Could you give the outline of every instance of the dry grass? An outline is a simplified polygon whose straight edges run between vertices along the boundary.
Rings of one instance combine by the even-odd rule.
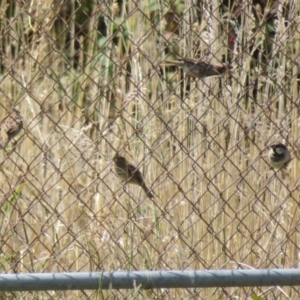
[[[5,4],[0,16],[3,25],[1,90],[2,100],[1,119],[15,102],[25,120],[24,132],[1,155],[1,236],[2,252],[0,259],[2,273],[119,270],[157,270],[279,268],[298,267],[300,238],[298,230],[299,210],[299,184],[298,137],[300,133],[298,99],[299,30],[291,22],[286,28],[280,6],[272,54],[267,63],[260,54],[254,66],[252,56],[257,47],[263,49],[266,36],[263,28],[254,34],[255,23],[250,4],[245,4],[238,33],[239,38],[231,58],[235,70],[221,78],[211,78],[194,82],[182,81],[176,69],[165,69],[162,77],[156,67],[172,47],[166,48],[164,15],[169,8],[166,2],[162,8],[154,1],[128,2],[125,7],[115,4],[92,5],[86,15],[75,0],[68,7],[41,3],[25,7],[10,5],[5,13]],[[243,299],[254,293],[270,299],[299,299],[298,287],[271,288],[183,289],[144,291],[124,291],[19,293],[2,295],[7,298],[38,299],[75,299],[83,297],[97,299],[125,298],[130,299]],[[196,18],[196,8],[187,2],[182,7],[179,42],[176,47],[183,56],[193,57],[193,45],[197,44],[205,59],[219,63],[223,54],[228,60],[226,32],[220,28],[219,1],[212,1],[213,14],[203,10],[203,24],[191,23]],[[126,157],[140,167],[156,196],[152,203],[138,186],[124,187],[111,170],[112,158],[116,150],[121,150]],[[286,172],[274,172],[266,162],[265,147],[277,141],[286,141],[295,158]],[[293,3],[289,15],[289,21],[299,19],[299,4]],[[78,25],[84,15],[86,19],[82,26],[85,35],[78,35]]]

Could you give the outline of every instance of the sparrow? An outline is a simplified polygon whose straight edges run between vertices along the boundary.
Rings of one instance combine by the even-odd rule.
[[[291,159],[291,157],[290,153],[288,149],[284,144],[280,143],[272,145],[271,144],[268,154],[269,162],[272,167],[278,169],[280,169],[287,166]]]
[[[0,148],[5,149],[9,142],[16,136],[17,136],[23,127],[23,121],[19,111],[14,108],[9,111],[7,116],[2,120],[0,122]]]
[[[132,164],[128,163],[126,159],[116,154],[113,159],[114,161],[114,169],[119,178],[126,183],[129,183],[137,185],[141,187],[149,198],[153,200],[154,196],[153,193],[148,189],[146,185],[143,177],[141,172],[134,166]]]
[[[192,59],[188,58],[183,58],[181,59],[176,60],[170,61],[172,60],[167,60],[162,64],[167,65],[174,65],[182,68],[185,73],[189,76],[200,78],[214,76],[220,75],[224,74],[227,70],[232,69],[232,66],[228,65],[221,65],[219,66],[215,65],[199,60]]]

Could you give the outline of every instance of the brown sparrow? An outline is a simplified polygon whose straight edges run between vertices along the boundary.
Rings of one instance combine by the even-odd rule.
[[[277,144],[271,145],[268,154],[269,162],[272,167],[278,169],[280,169],[287,166],[291,159],[291,156],[289,151],[287,147],[281,143],[279,143]]]
[[[2,120],[0,122],[0,148],[1,148],[5,149],[9,142],[16,136],[17,136],[23,127],[23,123],[22,118],[19,111],[13,108],[9,111],[7,116]]]
[[[151,192],[147,187],[144,181],[144,179],[140,171],[135,167],[129,163],[127,161],[124,157],[122,157],[117,154],[113,157],[114,163],[114,168],[115,172],[120,178],[120,179],[126,183],[129,183],[137,185],[142,187],[142,188],[150,199],[154,198],[154,196]]]
[[[188,58],[183,58],[181,59],[175,60],[173,61],[167,60],[162,64],[169,65],[174,65],[182,68],[185,73],[190,76],[198,78],[208,77],[213,76],[220,75],[224,74],[227,70],[232,69],[232,66],[228,65],[223,65],[219,66],[215,65],[199,60],[192,59]]]

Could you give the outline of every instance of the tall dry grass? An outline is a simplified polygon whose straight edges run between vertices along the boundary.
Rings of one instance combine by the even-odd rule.
[[[196,23],[197,7],[188,2],[177,3],[181,19],[177,45],[172,48],[164,38],[167,24],[163,15],[170,10],[168,2],[134,1],[96,4],[78,7],[78,2],[72,1],[69,5],[56,3],[33,3],[23,6],[5,2],[1,14],[2,32],[2,68],[0,92],[2,100],[1,119],[12,105],[17,105],[25,121],[24,132],[1,155],[1,223],[2,253],[0,257],[2,272],[49,272],[72,271],[157,270],[279,268],[298,267],[299,258],[298,207],[299,202],[298,121],[298,75],[299,31],[294,23],[286,24],[283,9],[279,4],[272,52],[267,63],[262,54],[268,37],[262,25],[257,31],[251,3],[244,3],[235,49],[229,58],[226,29],[221,29],[220,1],[211,2],[211,11],[203,7],[201,24]],[[299,299],[298,287],[252,288],[143,290],[123,291],[18,293],[2,295],[8,298],[54,298],[75,299],[84,297],[98,299],[118,298],[135,299],[230,299],[243,299],[254,293],[270,299]],[[163,75],[157,67],[173,49],[184,56],[192,57],[196,44],[205,59],[219,64],[223,56],[233,62],[234,70],[221,78],[210,78],[193,82],[182,78],[176,68],[163,69]],[[140,168],[156,196],[152,203],[138,186],[123,186],[112,170],[112,157],[117,149]],[[276,172],[270,169],[266,159],[266,147],[272,143],[286,141],[295,158],[286,172]],[[299,18],[299,4],[292,2],[288,17],[296,22]],[[253,54],[258,49],[262,49],[254,65]],[[78,34],[80,21],[84,34]]]

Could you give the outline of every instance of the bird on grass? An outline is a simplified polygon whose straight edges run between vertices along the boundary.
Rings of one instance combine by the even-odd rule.
[[[271,145],[269,150],[268,155],[270,165],[274,168],[279,169],[286,167],[289,163],[291,159],[291,157],[290,153],[288,149],[284,144],[280,143],[272,145]]]
[[[2,120],[0,122],[0,148],[5,149],[8,144],[13,138],[19,134],[23,127],[23,121],[19,111],[14,108],[9,111],[7,116]]]
[[[142,174],[136,167],[129,163],[127,161],[125,158],[116,154],[113,159],[114,161],[114,169],[119,178],[126,183],[129,183],[137,185],[141,187],[149,198],[153,200],[154,196],[153,193],[148,189],[146,185],[143,177]]]
[[[228,65],[215,65],[199,60],[187,58],[180,58],[182,59],[174,60],[167,60],[162,64],[167,65],[174,65],[179,67],[183,69],[183,70],[187,75],[192,77],[201,78],[213,76],[216,76],[224,74],[227,70],[232,69],[232,66]]]

